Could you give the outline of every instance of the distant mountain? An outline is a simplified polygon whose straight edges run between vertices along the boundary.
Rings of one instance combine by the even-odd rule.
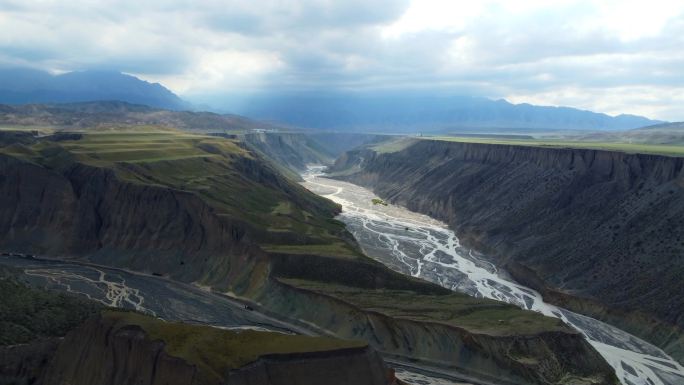
[[[671,123],[664,123],[622,131],[600,132],[592,132],[581,135],[568,137],[575,140],[596,141],[614,142],[635,143],[665,145],[684,145],[684,122],[675,122]]]
[[[176,110],[189,108],[189,104],[185,102],[171,91],[157,83],[150,83],[129,75],[114,71],[89,71],[71,72],[60,75],[52,75],[46,72],[30,69],[0,69],[0,103],[9,104],[44,103],[65,103],[106,100],[116,100],[162,108]]]
[[[253,96],[240,105],[229,109],[238,114],[298,127],[340,130],[402,132],[497,131],[514,129],[523,130],[568,129],[591,130],[623,130],[664,123],[633,115],[620,115],[613,117],[605,114],[565,107],[536,106],[528,104],[513,104],[503,100],[491,100],[487,98],[419,93],[378,93],[366,94],[347,92],[330,92],[326,93],[300,93]],[[191,105],[158,83],[152,83],[115,71],[82,71],[55,75],[32,69],[0,69],[0,104],[45,104],[99,101],[120,101],[170,110],[191,110]]]
[[[454,130],[464,131],[468,130],[527,129],[535,130],[544,129],[617,130],[641,127],[662,122],[632,115],[621,115],[613,117],[605,114],[565,107],[538,106],[527,104],[513,104],[503,100],[493,100],[477,97],[433,95],[389,94],[361,95],[340,93],[336,94],[301,94],[255,97],[234,112],[251,117],[300,127],[353,130],[367,130],[393,132],[444,132]]]
[[[213,132],[218,132],[222,133],[235,131],[258,130],[274,131],[280,128],[274,125],[249,119],[241,116],[228,114],[219,114],[208,112],[174,111],[117,101],[98,101],[78,103],[56,104],[0,105],[0,125],[37,126],[50,126],[66,128],[84,129],[125,125],[156,125],[192,131]]]
[[[664,123],[653,125],[638,128],[637,130],[641,130],[645,131],[650,130],[656,130],[671,131],[684,132],[684,122],[674,122],[670,123]]]

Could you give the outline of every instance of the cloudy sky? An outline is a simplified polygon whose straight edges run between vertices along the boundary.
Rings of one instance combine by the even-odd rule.
[[[566,105],[614,114],[634,113],[667,120],[684,120],[684,0],[557,1],[545,0],[490,1],[460,0],[242,0],[149,0],[99,1],[87,0],[0,0],[0,67],[28,66],[56,72],[87,69],[115,69],[161,83],[187,99],[205,101],[228,95],[269,91],[342,90],[369,92],[376,90],[416,90],[470,94],[545,105]]]

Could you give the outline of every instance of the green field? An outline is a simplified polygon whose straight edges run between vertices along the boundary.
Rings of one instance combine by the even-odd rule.
[[[369,148],[378,153],[389,153],[401,151],[416,142],[416,138],[400,136],[388,136],[388,139],[373,145],[369,146]]]
[[[588,141],[553,139],[505,139],[478,137],[438,136],[428,136],[419,138],[423,140],[435,140],[459,142],[470,143],[495,144],[559,148],[568,148],[591,149],[632,153],[652,154],[679,157],[684,156],[684,146],[635,143]]]

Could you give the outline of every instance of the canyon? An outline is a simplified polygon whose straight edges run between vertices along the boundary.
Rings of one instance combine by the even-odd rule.
[[[353,237],[335,217],[341,207],[310,192],[283,175],[269,161],[235,138],[192,134],[153,127],[140,127],[133,129],[108,129],[77,133],[59,133],[6,145],[2,150],[0,189],[3,193],[1,246],[5,250],[133,270],[204,287],[246,302],[257,311],[320,334],[344,339],[363,340],[385,357],[453,368],[487,382],[518,384],[574,383],[613,384],[618,382],[611,368],[578,332],[551,318],[496,301],[473,298],[393,271],[363,254]],[[491,313],[509,320],[503,328]],[[136,306],[124,301],[122,306]]]
[[[613,366],[619,379],[625,384],[655,384],[662,385],[677,384],[684,379],[684,368],[660,349],[617,328],[599,321],[544,302],[539,293],[514,281],[507,272],[480,253],[464,246],[446,224],[424,215],[384,202],[369,190],[350,183],[327,178],[314,166],[305,176],[304,185],[311,190],[343,205],[343,212],[337,217],[346,224],[366,254],[397,271],[436,283],[446,288],[478,298],[490,298],[506,302],[559,319],[581,332],[593,347]],[[501,319],[499,324],[504,325],[507,320]]]
[[[681,158],[594,150],[551,148],[452,142],[431,140],[413,140],[383,152],[367,146],[347,153],[339,158],[330,171],[337,178],[370,188],[383,199],[444,221],[454,230],[463,243],[490,256],[519,282],[539,291],[547,301],[609,323],[658,345],[681,362],[683,355],[682,272],[684,188]]]

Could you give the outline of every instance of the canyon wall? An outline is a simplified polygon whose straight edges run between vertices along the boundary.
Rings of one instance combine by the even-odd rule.
[[[227,275],[227,257],[255,252],[246,240],[246,226],[236,221],[219,217],[212,208],[194,194],[158,186],[131,183],[120,180],[112,170],[72,162],[62,169],[51,169],[29,162],[0,154],[0,222],[0,249],[41,255],[79,257],[110,265],[124,266],[148,272],[165,272],[187,281],[197,280],[210,274],[217,268]]]
[[[339,158],[331,171],[340,178],[371,188],[382,198],[447,222],[463,242],[493,257],[520,281],[540,291],[552,302],[611,323],[661,346],[679,360],[684,360],[684,296],[684,178],[684,158],[592,150],[532,147],[422,140],[398,152],[379,153],[365,148],[351,151]]]
[[[299,174],[307,169],[307,165],[314,164],[331,165],[335,159],[346,151],[365,144],[379,142],[386,139],[386,135],[347,133],[304,132],[294,133],[263,132],[239,135],[245,147],[262,155],[281,171],[299,180]]]
[[[347,339],[367,340],[377,350],[389,356],[437,367],[455,368],[460,372],[494,383],[505,385],[548,384],[570,384],[579,383],[608,385],[619,383],[612,369],[579,333],[565,326],[541,331],[506,333],[485,333],[455,326],[443,321],[418,320],[403,316],[393,316],[342,298],[335,293],[330,293],[298,287],[299,281],[284,280],[269,283],[269,288],[254,296],[262,306],[285,316],[293,322],[302,322],[306,325],[315,325],[321,332]],[[428,295],[415,300],[427,304],[438,299]],[[392,301],[393,292],[387,291],[387,301]],[[354,290],[349,287],[340,290]]]

